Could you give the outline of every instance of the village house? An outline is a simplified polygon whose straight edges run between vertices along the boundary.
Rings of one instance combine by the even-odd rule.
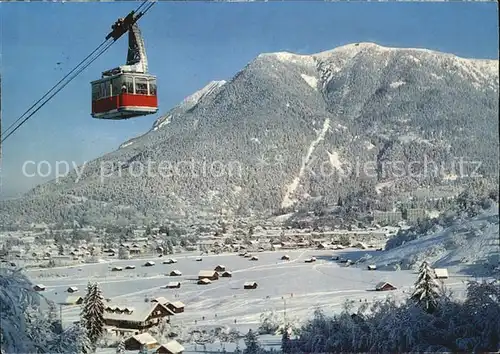
[[[184,352],[185,348],[179,343],[175,340],[172,340],[165,344],[162,344],[155,352],[155,354],[181,354]]]
[[[140,333],[146,331],[150,328],[159,324],[160,319],[166,319],[167,323],[171,322],[169,317],[175,314],[165,306],[157,302],[139,302],[132,305],[121,305],[107,304],[104,314],[105,325],[112,328],[112,330],[118,333],[125,333],[134,330]]]
[[[76,286],[72,286],[68,288],[67,291],[69,293],[73,293],[78,291],[78,288]]]
[[[37,284],[35,285],[34,285],[33,289],[36,291],[43,291],[47,288],[42,284]]]
[[[153,337],[148,333],[140,333],[142,334],[137,334],[132,336],[125,340],[125,349],[128,350],[135,350],[135,351],[139,350],[144,346],[147,350],[153,349],[159,346],[159,344],[154,337]]]
[[[181,287],[181,283],[179,282],[169,282],[166,286],[166,288],[172,289],[173,288],[179,288]]]
[[[173,270],[168,274],[171,276],[181,276],[182,274],[182,272],[178,270]]]
[[[435,268],[434,271],[437,279],[447,279],[449,277],[448,272],[446,268]]]
[[[222,271],[221,277],[232,277],[232,273],[229,271],[224,271],[223,273]]]
[[[376,265],[368,265],[368,270],[376,270],[377,269]]]
[[[206,285],[211,284],[211,280],[206,278],[201,278],[203,279],[199,279],[197,283],[199,285]]]
[[[225,271],[226,269],[227,268],[223,265],[218,265],[213,269],[218,272]]]
[[[380,282],[376,285],[375,290],[378,291],[387,291],[394,290],[397,288],[388,282]]]
[[[176,302],[169,303],[165,306],[174,313],[176,313],[175,314],[184,312],[185,306],[181,301],[174,301]]]
[[[219,274],[215,271],[213,271],[201,270],[198,275],[198,279],[207,279],[212,280],[210,281],[216,280],[219,278]]]
[[[256,289],[257,287],[257,283],[253,281],[249,282],[245,282],[244,285],[244,289]]]
[[[81,296],[68,296],[63,303],[63,305],[79,305],[83,303],[83,297]]]
[[[281,258],[281,260],[288,260],[286,261],[290,260],[290,256],[288,255],[283,255]]]

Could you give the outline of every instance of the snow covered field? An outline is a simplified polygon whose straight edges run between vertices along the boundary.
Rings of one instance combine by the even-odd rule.
[[[316,307],[320,307],[327,313],[338,312],[345,300],[366,301],[391,295],[400,296],[406,291],[410,291],[417,275],[410,271],[370,271],[352,266],[348,267],[331,260],[332,253],[354,260],[375,250],[351,250],[327,251],[305,250],[266,252],[257,253],[259,260],[255,261],[234,254],[204,256],[202,262],[196,261],[198,254],[175,256],[179,263],[162,264],[163,258],[153,259],[157,263],[151,267],[144,267],[145,260],[121,260],[110,263],[88,264],[74,267],[28,271],[34,283],[43,283],[47,289],[41,294],[59,303],[69,295],[83,295],[89,279],[99,282],[105,297],[117,302],[131,304],[144,301],[145,297],[164,297],[171,301],[180,300],[186,304],[185,312],[174,316],[171,321],[188,327],[195,326],[228,325],[242,331],[258,327],[260,314],[267,310],[274,310],[282,313],[285,308],[288,320],[303,320],[311,316]],[[221,278],[208,285],[197,285],[195,279],[200,270],[213,270],[219,263],[234,274],[232,278]],[[68,324],[79,319],[80,306],[62,306],[63,323]],[[452,275],[444,282],[453,290],[463,289],[465,277]],[[388,281],[399,289],[389,292],[374,292],[374,286],[381,281]],[[182,281],[181,289],[163,289],[169,281]],[[136,265],[136,269],[111,272],[112,266]],[[258,285],[257,289],[243,290],[243,282],[256,281]],[[166,275],[173,269],[181,270],[183,276],[173,277]],[[80,289],[75,294],[69,294],[65,291],[71,286],[76,286]],[[305,264],[305,259],[315,255],[317,262]],[[280,261],[283,254],[290,254],[291,261]]]

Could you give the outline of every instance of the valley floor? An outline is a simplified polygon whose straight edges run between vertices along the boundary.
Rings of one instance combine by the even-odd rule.
[[[281,315],[286,311],[287,321],[302,321],[312,316],[314,309],[319,307],[327,314],[338,312],[346,299],[358,302],[368,302],[388,296],[401,297],[412,290],[416,275],[413,271],[369,271],[355,266],[347,267],[330,259],[333,254],[355,260],[375,250],[348,250],[335,251],[301,250],[265,252],[256,253],[260,260],[253,261],[235,254],[228,254],[204,256],[202,262],[196,261],[200,254],[174,255],[178,263],[162,265],[163,258],[150,259],[157,263],[151,267],[143,267],[145,260],[118,260],[107,263],[88,264],[64,268],[37,270],[27,272],[34,283],[45,284],[44,296],[59,303],[71,295],[84,296],[87,283],[90,279],[99,283],[106,298],[111,298],[113,302],[132,304],[145,301],[145,297],[152,298],[162,296],[171,301],[182,301],[185,305],[185,312],[171,317],[172,324],[179,324],[187,328],[209,326],[228,326],[246,334],[249,328],[259,327],[261,313],[267,310],[274,310]],[[232,278],[221,278],[208,285],[197,285],[195,280],[200,270],[213,270],[219,263],[233,274]],[[465,277],[450,272],[450,278],[443,280],[447,287],[453,290],[458,297],[465,288]],[[61,307],[62,320],[65,326],[79,320],[80,305]],[[382,292],[372,291],[380,281],[387,281],[397,287],[396,291]],[[112,266],[136,265],[136,269],[111,272]],[[170,280],[182,282],[180,289],[163,289]],[[243,290],[243,282],[256,281],[259,287],[252,290]],[[180,270],[183,276],[173,277],[167,275],[174,269]],[[65,291],[71,286],[78,286],[79,292],[69,294]],[[317,262],[305,264],[305,259],[315,255]],[[290,255],[290,261],[279,260],[284,253]],[[188,353],[195,349],[185,345]]]

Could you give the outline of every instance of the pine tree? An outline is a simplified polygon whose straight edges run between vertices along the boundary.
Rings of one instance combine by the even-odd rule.
[[[81,317],[82,322],[86,329],[88,338],[95,352],[97,343],[103,334],[104,330],[104,308],[105,308],[103,295],[97,283],[88,283],[86,295],[83,302]]]
[[[244,351],[242,352],[245,354],[257,354],[261,352],[261,348],[257,337],[254,332],[250,329],[249,330],[247,334],[244,339],[246,347]]]
[[[439,296],[439,284],[436,279],[436,275],[434,271],[425,260],[421,265],[419,271],[418,279],[415,283],[415,289],[412,295],[412,297],[418,304],[422,305],[424,310],[430,313],[434,311],[437,307],[437,300]]]
[[[116,349],[116,354],[124,354],[125,350],[125,343],[123,339],[121,339]]]

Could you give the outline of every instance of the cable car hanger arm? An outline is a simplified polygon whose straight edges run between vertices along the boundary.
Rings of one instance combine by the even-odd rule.
[[[111,26],[112,30],[105,38],[107,40],[112,37],[114,42],[118,39],[130,29],[132,25],[136,23],[140,17],[144,16],[144,12],[139,12],[135,17],[135,11],[131,11],[125,18],[120,18]]]

